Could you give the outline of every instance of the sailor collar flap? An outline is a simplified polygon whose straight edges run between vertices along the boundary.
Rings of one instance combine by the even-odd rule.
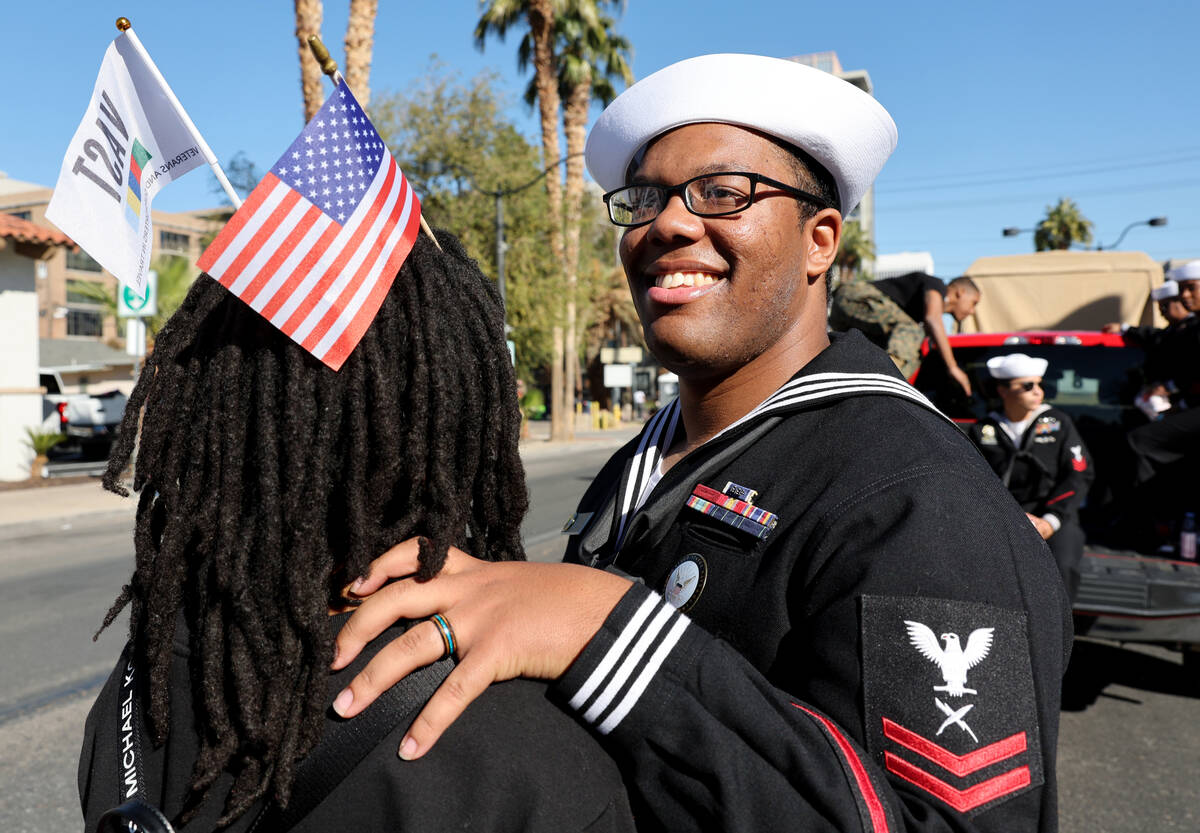
[[[749,413],[688,454],[655,484],[651,496],[644,495],[669,448],[683,429],[678,399],[671,402],[647,422],[624,468],[619,485],[581,542],[581,549],[596,554],[607,541],[615,542],[610,559],[623,547],[635,516],[656,506],[671,512],[676,504],[681,504],[699,480],[776,426],[788,414],[824,406],[846,398],[879,394],[906,400],[944,417],[926,397],[901,378],[887,361],[859,333],[831,334],[830,346]],[[837,368],[865,368],[850,373]],[[682,495],[681,501],[672,499],[677,491]]]

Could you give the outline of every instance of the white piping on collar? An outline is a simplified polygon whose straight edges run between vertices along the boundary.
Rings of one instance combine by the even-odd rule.
[[[802,376],[786,383],[748,413],[717,433],[704,444],[709,443],[736,427],[762,415],[811,401],[859,393],[882,393],[907,399],[926,408],[947,419],[928,399],[908,383],[886,374],[826,372]],[[634,456],[621,500],[621,506],[616,538],[616,550],[620,549],[628,520],[645,501],[644,492],[653,472],[657,469],[673,441],[679,424],[680,410],[679,401],[675,399],[654,417],[643,432],[642,439]]]

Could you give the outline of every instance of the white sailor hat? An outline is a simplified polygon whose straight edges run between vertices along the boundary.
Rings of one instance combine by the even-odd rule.
[[[1006,355],[991,357],[986,363],[988,371],[993,378],[1003,380],[1026,377],[1043,377],[1048,366],[1048,360],[1041,358],[1034,358],[1022,353],[1014,353]]]
[[[1155,301],[1160,301],[1177,297],[1179,296],[1179,288],[1178,283],[1174,280],[1166,280],[1161,286],[1151,289],[1151,298]]]
[[[827,169],[836,183],[842,212],[847,215],[861,200],[897,143],[897,128],[887,111],[872,96],[832,74],[789,60],[746,54],[713,54],[688,59],[671,65],[634,84],[614,100],[599,117],[586,141],[585,154],[588,170],[606,192],[623,186],[629,165],[639,151],[655,137],[682,125],[710,122],[724,123],[755,129],[801,148]]]
[[[1200,280],[1200,260],[1193,260],[1169,271],[1167,277],[1177,282],[1182,281]]]

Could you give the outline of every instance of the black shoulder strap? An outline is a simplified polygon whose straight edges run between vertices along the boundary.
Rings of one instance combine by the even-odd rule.
[[[386,735],[403,721],[411,721],[453,668],[454,662],[448,658],[414,672],[383,694],[362,713],[327,730],[319,743],[303,762],[292,786],[290,802],[286,808],[280,808],[272,802],[261,813],[250,828],[249,833],[259,830],[288,831],[298,823],[330,794]]]
[[[284,833],[296,825],[334,790],[376,745],[402,721],[411,721],[453,668],[454,662],[448,658],[414,672],[384,693],[361,714],[327,730],[318,744],[302,763],[292,787],[291,799],[287,808],[280,808],[272,801],[268,801],[249,828],[251,833],[260,829]],[[140,716],[135,689],[132,647],[130,643],[122,657],[124,708],[121,717],[130,730],[134,756],[125,755],[123,766],[128,775],[128,792],[122,791],[121,797],[130,799],[107,811],[99,820],[98,833],[126,833],[132,824],[146,833],[173,833],[173,827],[163,813],[141,797],[145,790],[145,778],[141,767]]]

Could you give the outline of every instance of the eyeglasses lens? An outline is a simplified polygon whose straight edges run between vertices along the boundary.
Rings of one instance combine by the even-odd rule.
[[[673,188],[649,184],[629,186],[612,194],[608,201],[610,218],[616,225],[635,226],[650,222],[661,213],[673,193],[683,193],[687,209],[697,216],[721,216],[745,210],[752,203],[754,181],[745,174],[720,174],[699,178]]]
[[[1041,389],[1041,382],[1027,381],[1019,384],[1017,387],[1024,392],[1030,392],[1036,387]]]
[[[749,177],[735,174],[722,174],[696,180],[688,185],[688,203],[692,212],[699,215],[719,215],[733,213],[743,210],[750,205],[753,188],[753,182]]]
[[[609,201],[609,211],[611,220],[617,225],[635,225],[651,221],[660,211],[665,200],[665,194],[658,186],[636,185],[624,189],[612,195]]]

